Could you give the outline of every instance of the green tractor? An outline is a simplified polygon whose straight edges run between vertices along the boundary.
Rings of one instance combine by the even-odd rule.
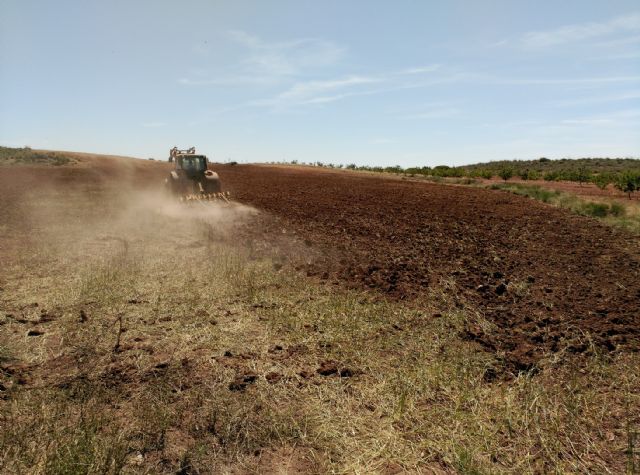
[[[207,157],[203,155],[196,154],[195,147],[184,150],[179,150],[176,146],[170,150],[169,162],[174,163],[174,170],[171,171],[169,177],[165,180],[165,184],[171,193],[182,201],[202,201],[221,200],[228,201],[228,193],[222,193],[221,184],[218,174],[208,169],[209,163]]]

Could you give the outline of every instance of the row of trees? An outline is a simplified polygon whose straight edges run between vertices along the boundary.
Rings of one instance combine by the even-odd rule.
[[[570,181],[579,182],[580,184],[589,182],[593,183],[601,189],[605,189],[612,183],[616,189],[628,194],[629,199],[631,199],[631,192],[640,191],[640,171],[630,170],[619,172],[604,172],[595,174],[585,170],[578,170],[567,173],[559,172],[548,172],[541,177],[547,181]],[[536,180],[541,178],[539,174],[530,172],[526,170],[517,174],[517,176],[524,180]],[[499,177],[506,181],[513,177],[514,173],[512,169],[504,168],[497,173]]]
[[[565,169],[551,169],[544,171],[540,171],[534,168],[512,166],[516,161],[488,163],[486,167],[475,166],[451,167],[443,165],[434,167],[419,167],[403,168],[399,165],[386,167],[374,166],[359,166],[355,164],[341,165],[327,164],[320,162],[314,162],[307,165],[384,173],[393,173],[411,176],[417,176],[447,178],[476,178],[491,179],[495,177],[501,177],[505,182],[513,177],[517,177],[523,180],[570,181],[581,183],[593,183],[603,190],[612,184],[618,189],[628,194],[630,199],[632,193],[640,190],[640,169],[633,169],[610,171],[610,167],[604,170],[594,170],[585,166],[589,159],[582,159],[580,167],[573,165]],[[636,160],[624,159],[627,165],[636,166],[640,161]],[[547,164],[550,160],[543,158],[541,163]],[[591,162],[597,169],[600,162]],[[499,163],[503,166],[498,168],[494,166]],[[291,163],[299,163],[295,161]]]

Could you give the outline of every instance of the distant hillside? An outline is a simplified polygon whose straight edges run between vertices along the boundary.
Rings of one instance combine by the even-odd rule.
[[[0,165],[39,164],[46,164],[59,166],[75,162],[75,159],[61,152],[41,151],[35,151],[28,147],[20,148],[13,148],[0,146]]]
[[[507,168],[515,170],[526,170],[535,171],[539,173],[569,171],[577,171],[581,169],[585,169],[592,173],[614,173],[632,170],[640,170],[640,159],[628,158],[605,158],[555,159],[542,158],[534,160],[510,160],[494,161],[463,166],[461,168],[470,172],[478,170],[487,170],[498,171]]]

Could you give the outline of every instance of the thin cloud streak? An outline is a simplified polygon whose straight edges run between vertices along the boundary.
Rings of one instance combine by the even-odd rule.
[[[314,80],[296,83],[287,90],[272,98],[251,102],[256,106],[270,106],[276,109],[282,109],[310,105],[319,105],[337,101],[351,97],[374,95],[398,90],[422,87],[428,84],[433,84],[451,80],[451,77],[441,78],[435,78],[426,82],[417,83],[413,82],[406,83],[404,79],[397,79],[406,75],[409,70],[411,77],[438,70],[439,66],[432,66],[386,73],[387,74],[366,76],[358,75],[353,75],[336,79],[322,80]],[[385,85],[382,87],[370,88],[374,85]],[[363,87],[369,88],[364,90],[357,90]]]
[[[595,96],[572,100],[558,101],[552,104],[559,107],[566,107],[588,105],[615,102],[631,101],[633,100],[640,99],[640,90],[635,91],[628,91],[613,95]]]
[[[561,123],[565,125],[605,125],[610,126],[614,125],[619,127],[622,126],[626,127],[636,125],[640,116],[640,109],[625,109],[608,113],[562,120]]]
[[[633,13],[633,14],[617,17],[604,22],[592,22],[580,24],[566,25],[556,29],[544,31],[537,31],[526,33],[522,38],[522,44],[528,48],[543,48],[600,37],[623,32],[635,32],[640,31],[640,13]]]
[[[400,75],[412,75],[428,73],[437,71],[442,66],[439,64],[434,64],[432,65],[405,69],[391,74]]]
[[[494,84],[515,85],[581,85],[614,83],[627,82],[635,82],[640,81],[640,76],[621,76],[603,77],[581,78],[502,78],[487,76],[487,81]]]
[[[460,114],[460,109],[452,107],[435,109],[423,112],[401,116],[398,118],[406,120],[414,120],[437,119],[446,118],[456,116]]]
[[[503,78],[484,74],[464,72],[453,73],[436,76],[417,81],[406,81],[394,71],[384,75],[376,76],[351,76],[329,80],[319,80],[296,83],[287,90],[271,98],[250,102],[249,106],[270,107],[279,110],[298,107],[326,104],[353,97],[375,95],[404,90],[427,88],[438,85],[460,83],[476,85],[545,86],[579,86],[584,85],[593,86],[604,85],[612,83],[640,82],[640,76],[622,76],[579,78]],[[431,111],[427,111],[420,117],[421,113],[415,114],[412,118],[430,118]],[[452,110],[446,110],[447,116],[452,116]],[[369,88],[373,85],[384,85],[384,87]],[[441,110],[441,115],[446,112]]]

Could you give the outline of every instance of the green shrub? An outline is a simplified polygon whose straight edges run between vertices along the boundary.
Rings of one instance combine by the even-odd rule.
[[[621,217],[625,215],[626,214],[626,210],[625,206],[620,203],[615,202],[611,204],[610,209],[610,214],[613,216],[617,217]]]
[[[403,170],[401,166],[397,165],[395,166],[390,166],[385,168],[384,171],[388,173],[402,173]]]
[[[532,193],[532,197],[543,202],[548,203],[553,197],[557,195],[557,193],[553,191],[539,188],[538,190]]]
[[[34,151],[29,147],[20,148],[0,147],[0,163],[4,162],[11,164],[50,164],[56,166],[64,165],[73,161],[72,158],[57,152],[38,152]]]
[[[549,171],[544,174],[543,179],[546,181],[557,181],[559,178],[559,173],[554,171]]]
[[[494,174],[492,170],[488,169],[484,169],[480,171],[479,176],[485,179],[490,179],[492,178]]]
[[[540,176],[538,172],[534,170],[524,169],[526,170],[520,170],[518,174],[522,180],[535,180],[539,179]]]
[[[580,213],[588,216],[602,218],[606,217],[609,212],[609,205],[602,203],[588,202],[583,204],[580,210]]]

